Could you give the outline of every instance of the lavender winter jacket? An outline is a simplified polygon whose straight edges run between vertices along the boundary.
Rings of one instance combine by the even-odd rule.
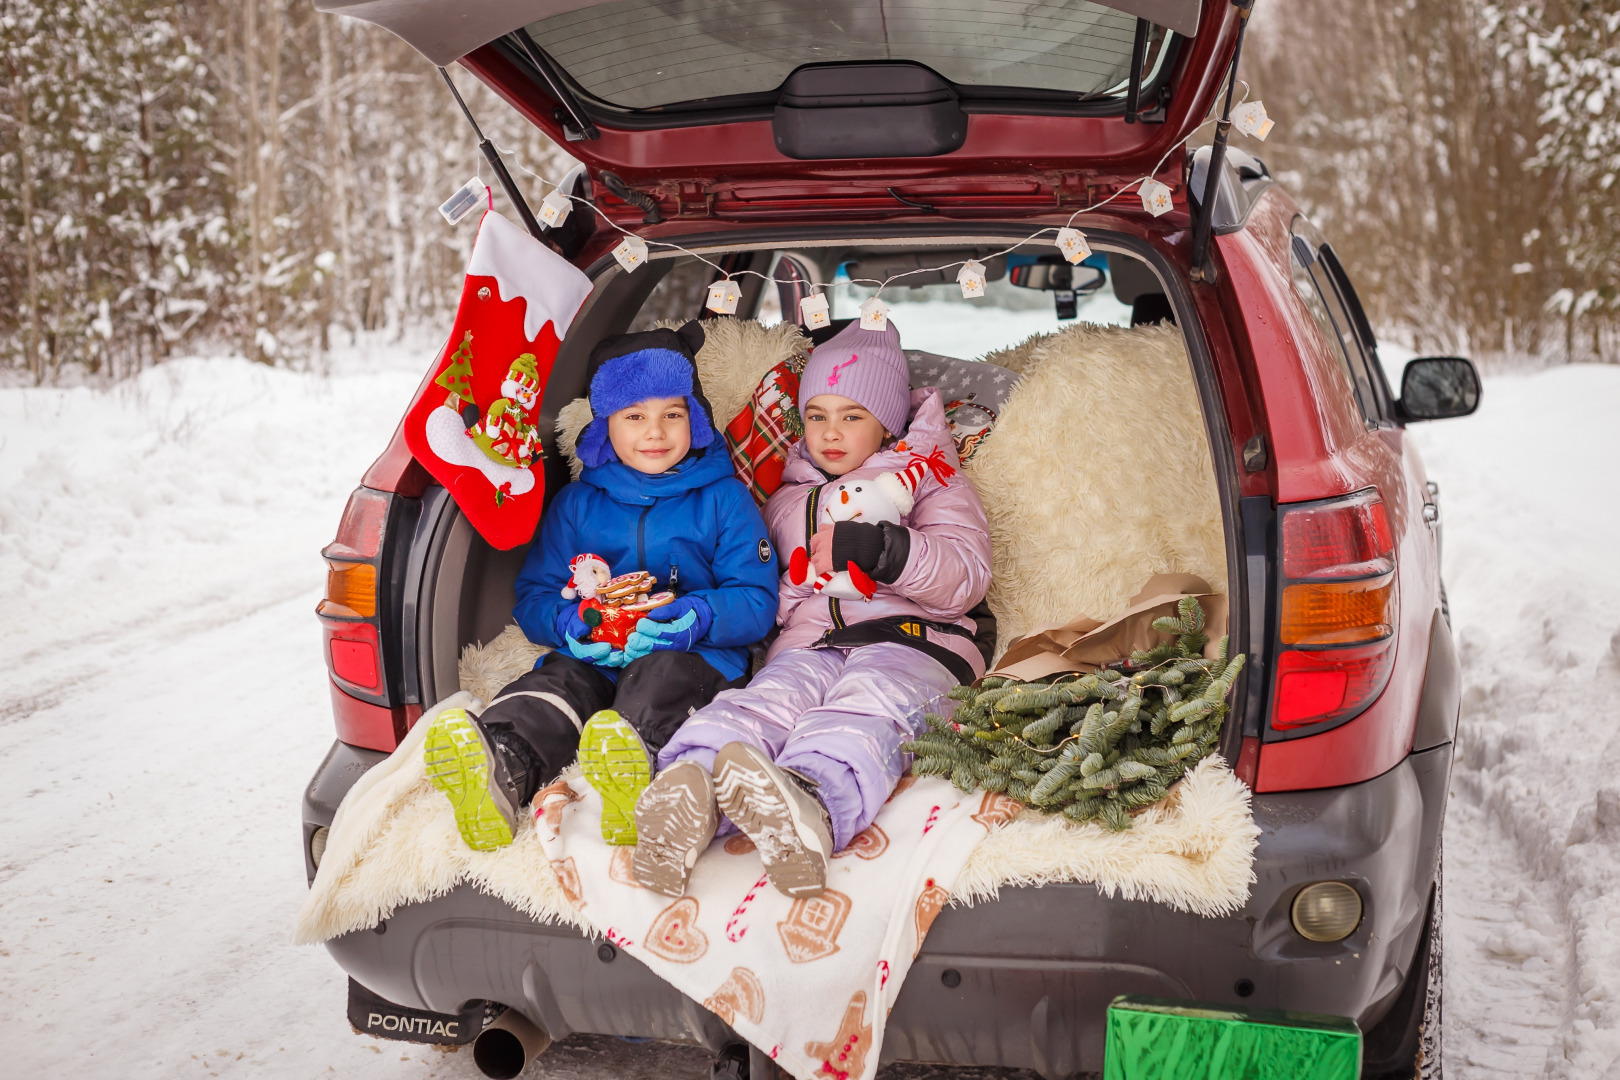
[[[984,660],[970,635],[976,624],[963,616],[984,597],[991,577],[991,548],[986,514],[975,491],[961,473],[942,399],[936,388],[911,391],[911,424],[901,441],[906,450],[882,450],[839,480],[865,479],[907,467],[914,452],[927,456],[937,448],[956,472],[943,487],[931,474],[919,488],[915,504],[905,521],[910,533],[909,559],[894,584],[880,584],[870,601],[833,600],[812,591],[813,578],[795,586],[786,571],[780,576],[778,622],[784,629],[769,651],[768,659],[786,650],[810,646],[834,625],[834,602],[843,625],[896,616],[909,616],[963,626],[969,636],[930,632],[929,639],[960,655],[978,676],[984,673]],[[806,511],[811,491],[829,480],[811,461],[801,441],[793,450],[784,469],[782,485],[763,507],[766,524],[784,567],[792,550],[808,546]]]

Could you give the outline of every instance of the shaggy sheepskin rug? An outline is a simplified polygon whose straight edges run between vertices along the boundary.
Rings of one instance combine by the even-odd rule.
[[[998,620],[998,656],[1016,636],[1069,623],[1082,615],[1105,621],[1120,612],[1148,578],[1157,573],[1190,573],[1226,591],[1225,538],[1208,442],[1181,334],[1170,326],[1128,328],[1078,324],[985,357],[1021,374],[994,429],[964,469],[982,499],[992,532],[994,572],[987,599]]]
[[[431,900],[467,881],[543,923],[570,925],[591,932],[563,891],[531,819],[521,820],[513,844],[491,852],[472,851],[461,841],[447,800],[426,780],[421,748],[434,715],[447,708],[465,708],[476,715],[483,703],[463,690],[422,717],[393,755],[367,772],[344,799],[333,822],[318,873],[299,914],[294,940],[310,944],[377,925],[401,905]],[[1068,881],[1089,881],[1106,895],[1157,901],[1172,908],[1211,917],[1229,915],[1243,908],[1253,880],[1252,859],[1259,832],[1250,815],[1250,791],[1217,756],[1203,760],[1163,801],[1139,812],[1129,833],[1112,833],[1094,823],[1082,826],[1028,812],[987,836],[975,849],[958,880],[954,905],[996,898],[1001,887]]]

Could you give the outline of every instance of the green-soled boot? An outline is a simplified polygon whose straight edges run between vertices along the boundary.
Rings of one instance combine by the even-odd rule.
[[[603,803],[601,830],[604,841],[611,845],[635,845],[638,840],[634,817],[636,801],[652,780],[652,765],[649,753],[639,735],[615,710],[601,710],[591,716],[581,731],[579,760],[583,776],[601,796]]]
[[[485,734],[464,709],[448,709],[433,720],[425,738],[423,754],[427,776],[435,787],[450,799],[460,834],[470,848],[482,851],[504,847],[512,842],[516,823],[515,798],[505,785],[506,771]]]

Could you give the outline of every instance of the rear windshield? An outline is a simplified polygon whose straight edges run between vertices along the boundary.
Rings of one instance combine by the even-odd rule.
[[[622,108],[635,109],[770,93],[797,67],[811,63],[905,59],[925,65],[962,88],[1030,89],[1088,98],[1123,93],[1129,72],[1137,18],[1091,3],[1002,0],[837,0],[808,6],[800,0],[618,0],[530,23],[526,31],[590,96]],[[1174,35],[1155,27],[1143,76],[1150,82]]]

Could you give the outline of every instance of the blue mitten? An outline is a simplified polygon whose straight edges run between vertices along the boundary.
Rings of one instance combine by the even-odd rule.
[[[582,642],[570,635],[564,635],[569,653],[577,659],[602,666],[623,666],[624,660],[615,663],[614,656],[623,657],[623,653],[616,654],[611,645],[605,642]]]
[[[580,617],[577,604],[571,603],[560,608],[555,619],[555,629],[558,637],[566,641],[571,639],[576,642],[587,642],[594,628]]]
[[[707,633],[713,621],[713,610],[701,597],[691,596],[678,599],[657,611],[658,618],[643,617],[637,624],[635,631],[629,635],[624,653],[628,659],[633,660],[657,651],[690,651]]]
[[[603,667],[623,667],[632,659],[623,652],[613,649],[610,643],[602,642],[592,642],[587,640],[593,628],[579,616],[577,605],[568,605],[560,610],[556,619],[556,629],[567,645],[568,652],[577,659]]]

